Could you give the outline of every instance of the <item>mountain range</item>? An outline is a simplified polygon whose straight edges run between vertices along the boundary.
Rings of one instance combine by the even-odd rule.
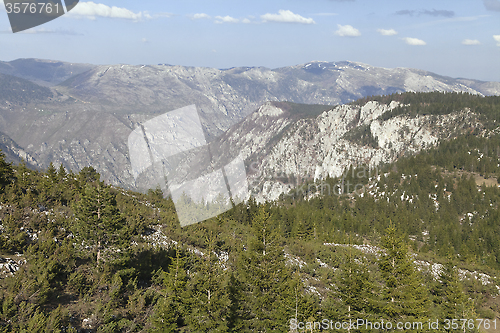
[[[245,157],[248,171],[254,175],[256,195],[262,199],[273,199],[293,186],[272,176],[277,174],[296,179],[315,179],[328,176],[338,176],[347,165],[362,162],[372,165],[389,161],[403,152],[416,151],[439,140],[448,134],[434,126],[436,119],[431,117],[376,119],[401,105],[394,100],[387,104],[367,100],[364,104],[348,104],[363,97],[408,92],[464,92],[481,96],[500,95],[500,83],[451,78],[420,70],[402,68],[386,69],[353,62],[314,62],[281,68],[245,67],[221,69],[165,65],[92,65],[33,59],[20,59],[10,62],[0,62],[0,147],[11,161],[23,159],[36,168],[47,168],[50,162],[77,171],[87,166],[93,166],[107,182],[127,188],[134,188],[126,137],[142,122],[178,108],[193,104],[198,108],[206,136],[217,156],[223,156],[240,153]],[[364,146],[349,141],[345,134],[356,129],[368,130],[376,138],[376,147]],[[459,117],[463,126],[475,117],[464,110],[454,112],[437,119],[443,129],[457,126],[452,120]]]
[[[178,331],[188,332],[295,331],[291,324],[307,322],[313,331],[324,317],[331,323],[383,318],[385,322],[412,322],[446,329],[459,317],[463,332],[498,332],[500,283],[500,95],[499,83],[447,78],[417,70],[376,68],[356,63],[312,63],[279,69],[245,68],[223,70],[162,65],[154,66],[94,66],[30,59],[0,64],[0,135],[0,148],[10,162],[25,161],[39,172],[21,165],[11,166],[0,153],[0,326],[3,331],[127,332]],[[187,210],[158,190],[135,192],[144,168],[172,137],[183,143],[164,162],[163,167],[188,162],[175,176],[198,179],[198,172],[220,170],[233,206],[221,214],[217,200]],[[241,157],[253,197],[241,204],[234,200],[242,168],[225,168]],[[182,225],[182,208],[192,217],[198,210],[217,213],[199,223]],[[193,186],[195,193],[207,198],[203,186]],[[204,158],[207,151],[210,163],[194,163]],[[128,150],[132,140],[140,150]]]

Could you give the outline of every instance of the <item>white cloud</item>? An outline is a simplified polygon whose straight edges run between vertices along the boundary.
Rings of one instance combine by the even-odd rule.
[[[148,19],[152,17],[144,12],[135,13],[127,9],[114,6],[110,7],[106,5],[102,4],[98,4],[91,1],[89,2],[81,2],[67,14],[71,16],[76,16],[85,17],[89,19],[94,20],[98,17],[116,18],[127,19],[137,21],[146,18]]]
[[[149,40],[145,38],[142,38],[141,41],[143,43],[149,43]]]
[[[279,10],[279,14],[273,14],[267,13],[263,15],[261,15],[261,19],[265,22],[269,22],[290,23],[311,24],[315,24],[315,21],[311,18],[306,18],[294,13],[289,10]]]
[[[493,37],[497,43],[497,46],[500,46],[500,35],[493,35]]]
[[[396,30],[392,29],[377,29],[377,33],[378,32],[382,35],[387,36],[391,36],[396,35],[399,33]]]
[[[225,17],[220,16],[216,16],[215,19],[217,20],[214,22],[219,24],[226,23],[238,23],[239,21],[239,20],[230,16],[223,16]]]
[[[334,33],[337,35],[343,37],[356,37],[361,35],[360,31],[350,25],[342,25],[338,24],[338,28],[340,28]]]
[[[192,14],[192,19],[208,19],[212,18],[207,14],[203,13],[197,13],[193,15]]]
[[[479,45],[481,44],[479,40],[465,39],[462,42],[463,45]]]
[[[253,21],[249,20],[251,19],[245,18],[240,22],[247,24],[251,23]]]
[[[426,42],[420,39],[408,37],[404,37],[406,38],[401,38],[407,43],[405,44],[412,45],[421,46],[426,45]]]

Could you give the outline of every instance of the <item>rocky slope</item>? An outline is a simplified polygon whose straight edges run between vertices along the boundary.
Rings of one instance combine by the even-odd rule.
[[[142,122],[169,111],[192,104],[197,106],[207,139],[213,143],[214,157],[218,158],[241,152],[248,160],[249,173],[256,174],[257,170],[250,170],[250,165],[266,174],[280,172],[288,178],[308,176],[314,178],[335,174],[353,161],[382,161],[406,150],[417,150],[423,142],[430,144],[440,136],[424,126],[426,119],[373,122],[374,118],[393,107],[371,104],[358,108],[351,106],[309,108],[305,111],[275,103],[281,101],[311,104],[334,105],[345,103],[369,95],[409,91],[462,91],[484,95],[500,94],[500,83],[448,78],[424,71],[400,68],[388,69],[350,62],[316,62],[276,69],[258,68],[234,68],[225,70],[165,65],[151,66],[136,66],[122,65],[77,67],[82,73],[72,76],[71,65],[31,60],[28,65],[40,69],[32,71],[31,77],[20,64],[0,63],[0,70],[15,75],[42,81],[48,86],[70,77],[58,85],[46,88],[9,75],[1,75],[0,82],[15,82],[17,85],[3,84],[0,93],[0,129],[12,144],[5,149],[30,158],[30,163],[44,169],[52,162],[76,171],[90,165],[97,169],[107,182],[125,187],[134,187],[126,138]],[[370,131],[379,138],[379,148],[357,147],[341,137],[356,126],[370,126]],[[257,180],[258,186],[264,189],[263,197],[272,198],[291,186],[278,182]],[[400,136],[401,144],[396,143],[400,127],[406,125],[409,129],[408,135]]]
[[[430,115],[413,117],[405,115],[394,117],[384,121],[378,117],[398,106],[399,102],[392,102],[388,105],[370,101],[363,105],[342,105],[326,110],[316,117],[310,118],[301,117],[294,119],[285,103],[266,103],[244,121],[231,129],[213,144],[212,150],[227,159],[227,155],[239,155],[246,161],[251,190],[258,200],[274,200],[308,180],[319,180],[329,177],[337,177],[351,165],[365,165],[374,169],[381,163],[393,162],[398,156],[415,153],[422,149],[433,145],[455,133],[472,128],[481,128],[482,124],[476,119],[476,115],[468,110],[458,110],[447,115],[435,116]],[[372,145],[361,144],[358,135],[362,129],[367,131],[374,141]]]
[[[325,62],[312,62],[306,64],[275,69],[248,67],[223,70],[208,68],[162,65],[154,66],[136,66],[122,65],[98,66],[89,71],[73,77],[58,86],[57,90],[92,105],[99,105],[102,109],[122,114],[138,113],[147,114],[160,114],[194,103],[201,112],[202,121],[210,138],[219,135],[266,101],[288,101],[305,104],[324,104],[333,105],[347,103],[365,96],[386,94],[409,91],[461,91],[477,94],[489,95],[500,94],[500,83],[487,83],[471,80],[457,80],[418,70],[401,68],[391,69],[378,68],[363,64],[350,62],[329,63]]]

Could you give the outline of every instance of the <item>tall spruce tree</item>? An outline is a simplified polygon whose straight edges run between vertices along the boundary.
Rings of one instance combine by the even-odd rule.
[[[192,331],[201,332],[228,332],[231,325],[231,302],[229,293],[228,282],[229,277],[222,264],[215,253],[215,238],[207,239],[207,252],[201,260],[197,270],[188,284],[187,289],[190,295],[189,300],[189,311],[186,315],[186,321],[187,325]]]
[[[458,269],[450,259],[444,264],[440,273],[439,278],[441,281],[441,286],[439,290],[439,295],[442,299],[441,307],[442,314],[442,318],[451,320],[456,319],[476,319],[473,303],[465,292],[461,282],[459,278]],[[468,325],[464,325],[463,332],[470,331]],[[445,323],[443,323],[443,327],[445,327]]]
[[[281,331],[286,331],[289,326],[290,319],[294,318],[296,306],[295,282],[292,276],[292,270],[285,264],[284,250],[278,235],[271,225],[270,214],[264,206],[260,206],[252,220],[252,236],[247,250],[242,252],[238,261],[239,269],[239,278],[243,286],[244,300],[242,315],[244,322],[242,331],[262,332]],[[303,308],[303,300],[300,299],[299,307]]]
[[[341,311],[342,320],[357,319],[366,319],[374,308],[376,300],[372,292],[374,287],[366,263],[354,258],[352,254],[348,253],[343,264],[341,265],[340,273],[337,282],[337,288],[338,298],[342,300],[343,307],[343,311]]]
[[[79,237],[89,243],[96,249],[97,261],[99,264],[101,257],[101,251],[104,247],[112,245],[117,243],[119,239],[117,233],[122,228],[124,221],[123,217],[117,207],[115,196],[110,190],[110,186],[105,186],[102,182],[86,183],[79,200],[74,206],[76,230],[75,230]]]
[[[382,252],[378,262],[381,273],[385,283],[382,294],[383,300],[382,312],[391,318],[426,318],[428,311],[428,290],[424,285],[420,274],[414,266],[412,257],[408,250],[408,245],[404,242],[403,237],[397,235],[395,227],[392,224],[386,231],[386,235],[382,237],[381,244],[384,252]]]
[[[58,179],[57,175],[57,171],[55,167],[51,161],[49,165],[49,166],[46,172],[46,174],[48,178],[51,182],[56,182]]]
[[[6,186],[10,184],[14,179],[14,176],[13,169],[10,163],[5,162],[5,155],[0,151],[0,193],[4,192]]]
[[[177,332],[180,327],[184,326],[184,316],[186,312],[187,297],[186,288],[188,277],[185,267],[186,263],[186,258],[181,256],[179,249],[177,247],[175,258],[170,258],[172,260],[167,273],[162,272],[164,288],[162,291],[162,295],[156,304],[154,313],[151,319],[152,327],[149,332],[162,333]]]
[[[57,177],[59,181],[63,181],[67,177],[67,173],[65,168],[64,167],[62,163],[61,163],[59,168],[57,172]]]

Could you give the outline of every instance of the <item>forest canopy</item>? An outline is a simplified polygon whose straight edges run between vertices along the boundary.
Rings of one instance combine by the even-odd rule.
[[[359,172],[364,166],[351,166],[341,178],[327,178],[322,181],[332,187],[348,182],[361,185],[343,193],[290,192],[274,202],[259,203],[251,199],[216,217],[181,229],[172,201],[157,188],[145,193],[136,193],[105,184],[94,168],[88,167],[76,173],[54,164],[44,171],[30,169],[24,164],[12,165],[0,154],[0,332],[288,332],[325,319],[341,322],[354,318],[367,321],[438,322],[441,331],[449,331],[445,324],[454,318],[472,319],[476,325],[459,327],[461,331],[478,331],[477,319],[486,319],[491,326],[499,315],[500,219],[498,211],[500,200],[500,137],[496,135],[483,136],[473,132],[443,142],[414,156],[402,157],[390,165],[382,165],[368,177]],[[423,105],[425,98],[430,105],[449,104],[449,110],[465,106],[483,110],[484,117],[496,117],[499,100],[462,94],[429,93],[376,97],[382,101],[399,99],[402,104]],[[431,331],[423,326],[409,331]],[[444,111],[422,111],[416,106],[415,113]],[[414,112],[410,108],[396,112]]]

